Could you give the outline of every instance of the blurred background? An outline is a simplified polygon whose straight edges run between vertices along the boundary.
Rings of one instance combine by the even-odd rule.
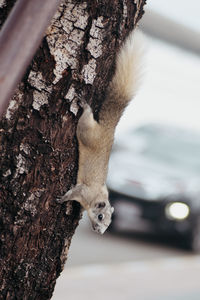
[[[105,299],[142,300],[200,300],[200,287],[199,283],[200,267],[200,119],[200,19],[199,15],[200,5],[199,0],[175,0],[171,3],[163,0],[148,0],[145,8],[146,12],[140,24],[142,29],[146,35],[147,45],[146,58],[143,83],[137,96],[127,109],[117,129],[116,140],[109,166],[108,184],[111,201],[115,209],[113,223],[109,230],[102,236],[92,232],[89,222],[85,213],[73,238],[64,272],[57,282],[53,300]]]

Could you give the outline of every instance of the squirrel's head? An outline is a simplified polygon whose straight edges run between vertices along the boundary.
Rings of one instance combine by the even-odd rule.
[[[89,217],[91,221],[93,230],[98,233],[103,234],[106,230],[110,224],[111,222],[112,213],[114,212],[114,208],[112,207],[111,206],[107,198],[106,200],[97,201],[93,207],[89,208],[88,213]]]

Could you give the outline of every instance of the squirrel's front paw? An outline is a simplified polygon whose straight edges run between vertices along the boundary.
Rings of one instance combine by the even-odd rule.
[[[62,196],[57,198],[56,201],[57,203],[61,204],[67,201],[72,200],[71,198],[72,194],[72,191],[70,190]]]
[[[64,203],[65,201],[63,198],[63,196],[58,197],[56,198],[56,202],[60,204]]]

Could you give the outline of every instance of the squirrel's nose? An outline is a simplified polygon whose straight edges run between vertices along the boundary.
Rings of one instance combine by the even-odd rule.
[[[92,226],[93,230],[97,233],[102,234],[105,232],[105,229],[100,227],[98,224],[92,224]]]

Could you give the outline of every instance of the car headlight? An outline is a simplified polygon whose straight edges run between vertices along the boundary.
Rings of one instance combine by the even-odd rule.
[[[177,220],[182,220],[186,219],[189,215],[190,211],[190,207],[185,203],[181,202],[174,202],[166,205],[165,209],[165,213],[168,219]]]

